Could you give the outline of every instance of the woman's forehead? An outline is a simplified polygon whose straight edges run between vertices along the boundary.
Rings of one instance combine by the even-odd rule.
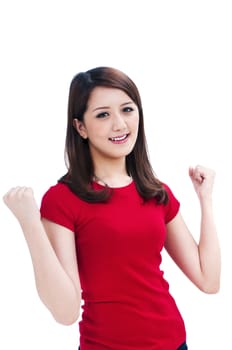
[[[91,94],[88,101],[88,108],[92,110],[93,109],[103,106],[104,107],[108,107],[111,105],[117,104],[121,105],[121,104],[133,102],[132,100],[123,90],[115,88],[99,86],[95,87],[91,93]]]

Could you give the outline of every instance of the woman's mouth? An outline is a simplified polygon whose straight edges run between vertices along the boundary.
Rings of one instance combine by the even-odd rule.
[[[126,134],[122,135],[114,137],[109,138],[110,141],[115,144],[120,144],[126,142],[128,138],[129,134]]]

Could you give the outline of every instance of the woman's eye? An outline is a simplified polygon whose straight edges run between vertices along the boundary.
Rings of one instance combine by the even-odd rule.
[[[133,111],[133,108],[129,107],[125,107],[123,110],[123,112],[129,112]]]
[[[99,118],[103,118],[108,116],[109,114],[107,112],[104,112],[100,113],[95,117]]]

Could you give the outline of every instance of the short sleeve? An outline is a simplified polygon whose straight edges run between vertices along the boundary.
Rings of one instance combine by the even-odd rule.
[[[75,232],[75,224],[76,220],[75,203],[76,197],[69,189],[66,185],[57,183],[55,186],[50,187],[47,192],[43,195],[40,208],[41,217],[67,228],[74,232]]]
[[[179,210],[180,206],[180,202],[178,200],[174,195],[170,188],[165,184],[163,184],[163,185],[166,190],[168,194],[168,202],[165,206],[164,204],[165,223],[167,223],[171,221],[177,214]]]

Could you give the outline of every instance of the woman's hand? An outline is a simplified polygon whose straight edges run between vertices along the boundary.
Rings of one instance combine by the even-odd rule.
[[[194,168],[192,167],[189,168],[189,175],[191,179],[196,192],[200,200],[203,199],[211,199],[212,195],[215,176],[215,172],[211,169],[199,165]]]
[[[40,219],[40,213],[34,197],[33,190],[29,187],[15,187],[11,189],[4,195],[3,200],[6,205],[11,211],[17,219],[21,225],[28,222],[28,221],[32,222],[36,220]]]

